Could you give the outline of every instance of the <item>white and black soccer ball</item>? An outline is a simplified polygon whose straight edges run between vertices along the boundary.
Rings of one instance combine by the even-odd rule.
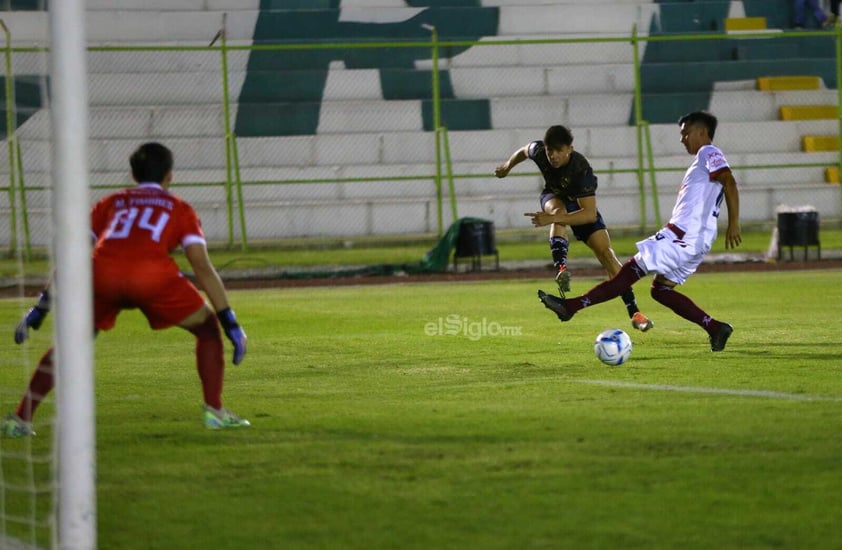
[[[596,338],[594,345],[594,351],[597,358],[608,366],[617,366],[622,364],[627,361],[631,354],[632,350],[632,342],[628,334],[622,330],[618,329],[607,329],[599,334]]]

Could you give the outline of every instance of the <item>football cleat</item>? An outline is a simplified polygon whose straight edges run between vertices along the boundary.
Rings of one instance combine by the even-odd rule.
[[[644,333],[654,327],[654,323],[640,311],[638,311],[631,317],[632,327]]]
[[[559,292],[562,299],[565,297],[566,292],[569,292],[571,288],[570,285],[570,273],[564,265],[561,265],[557,274],[555,280],[558,286]]]
[[[250,423],[248,420],[239,418],[238,416],[224,408],[216,409],[206,404],[203,407],[203,416],[205,427],[213,430],[220,429],[249,427]]]
[[[724,350],[727,342],[733,331],[733,327],[727,323],[722,323],[716,334],[710,336],[711,350],[713,352],[718,352]]]
[[[14,413],[10,413],[3,422],[2,427],[2,436],[9,438],[16,438],[27,437],[36,435],[31,423],[23,420]]]
[[[538,291],[538,296],[541,302],[549,309],[555,313],[560,320],[564,322],[570,320],[574,314],[568,313],[564,305],[564,300],[555,296],[548,294],[541,290]]]

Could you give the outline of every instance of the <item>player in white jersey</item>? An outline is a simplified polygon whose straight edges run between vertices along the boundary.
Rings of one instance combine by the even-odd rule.
[[[697,111],[683,116],[679,121],[681,142],[694,159],[685,174],[670,220],[663,229],[647,239],[637,243],[638,253],[611,279],[593,288],[584,295],[564,300],[539,290],[538,294],[541,301],[563,321],[568,321],[581,309],[617,297],[648,273],[655,273],[651,289],[652,297],[682,317],[701,326],[708,334],[712,351],[722,351],[733,330],[730,324],[715,319],[702,310],[688,297],[674,289],[694,273],[717,236],[717,222],[723,197],[727,205],[728,220],[725,238],[725,249],[737,247],[741,242],[739,219],[739,196],[736,182],[724,155],[712,142],[717,125],[716,117],[704,111]]]

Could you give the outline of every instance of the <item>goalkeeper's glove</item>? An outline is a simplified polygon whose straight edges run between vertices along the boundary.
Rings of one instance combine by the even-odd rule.
[[[247,337],[242,327],[237,322],[234,312],[229,307],[217,312],[217,316],[227,337],[232,343],[234,347],[233,364],[238,365],[243,359],[246,353],[246,347]]]
[[[29,327],[35,330],[39,329],[50,310],[50,298],[48,290],[41,291],[37,304],[26,313],[16,327],[14,337],[16,343],[20,344],[29,338]]]

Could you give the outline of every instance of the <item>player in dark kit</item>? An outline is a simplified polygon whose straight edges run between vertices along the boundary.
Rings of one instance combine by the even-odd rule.
[[[542,211],[524,214],[530,217],[535,227],[550,225],[550,247],[554,264],[557,270],[556,281],[562,296],[570,290],[570,275],[567,269],[568,240],[565,226],[570,226],[576,238],[588,246],[611,278],[621,269],[621,264],[612,248],[606,226],[596,203],[597,178],[585,156],[572,149],[573,136],[568,128],[557,124],[546,131],[543,141],[533,141],[513,153],[509,159],[494,170],[498,178],[506,177],[514,166],[530,158],[535,162],[544,177],[545,185],[540,197]],[[633,291],[629,289],[622,297],[633,327],[644,332],[655,326],[638,308]]]
[[[703,328],[708,334],[711,352],[722,352],[734,329],[730,324],[714,318],[701,308],[690,298],[677,290],[698,268],[718,235],[718,225],[723,199],[727,208],[727,226],[725,234],[725,249],[740,246],[742,240],[739,219],[739,193],[736,181],[725,154],[712,142],[719,122],[714,115],[705,111],[695,111],[679,118],[680,141],[688,153],[694,157],[684,175],[670,220],[663,228],[650,237],[637,243],[638,253],[624,265],[611,279],[596,286],[582,296],[567,299],[556,297],[539,290],[538,295],[541,302],[563,322],[569,321],[575,314],[583,309],[609,300],[628,291],[632,285],[650,273],[654,274],[650,291],[652,298],[683,318]]]

